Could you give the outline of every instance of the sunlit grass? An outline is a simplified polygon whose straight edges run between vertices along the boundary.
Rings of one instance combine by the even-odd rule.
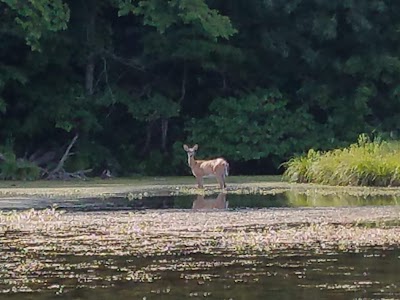
[[[378,140],[372,141],[362,134],[357,143],[353,144],[348,147],[325,152],[319,152],[311,149],[305,156],[297,157],[292,159],[285,164],[286,170],[284,174],[284,178],[291,182],[306,183],[314,183],[332,185],[373,186],[400,186],[400,143],[396,141],[390,141],[390,142]]]

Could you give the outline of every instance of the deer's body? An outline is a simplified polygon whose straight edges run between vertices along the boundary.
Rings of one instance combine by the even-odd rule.
[[[188,157],[188,165],[190,166],[192,173],[195,177],[199,188],[203,188],[203,178],[206,177],[215,176],[222,190],[226,187],[225,177],[228,176],[229,166],[228,162],[224,158],[219,158],[208,160],[195,160],[194,155],[198,148],[198,144],[190,148],[186,145],[183,145],[184,149],[187,153]]]

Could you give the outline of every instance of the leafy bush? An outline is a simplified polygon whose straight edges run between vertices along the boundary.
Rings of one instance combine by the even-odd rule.
[[[395,141],[385,141],[378,139],[372,141],[365,135],[360,135],[357,143],[353,144],[348,147],[341,149],[337,149],[325,152],[318,152],[312,149],[304,156],[293,158],[284,164],[286,168],[284,174],[284,178],[292,182],[304,182],[334,185],[389,186],[400,186],[400,160],[398,159],[400,154],[400,143]]]
[[[34,180],[39,179],[40,175],[40,168],[31,162],[23,159],[16,159],[16,156],[12,153],[4,153],[4,160],[0,164],[0,179],[5,180]]]
[[[187,129],[189,133],[188,140],[198,143],[201,147],[202,155],[207,156],[214,156],[223,155],[228,159],[238,161],[247,161],[274,158],[280,163],[293,153],[303,151],[313,145],[319,145],[325,134],[323,130],[315,121],[305,107],[294,107],[289,105],[289,101],[278,91],[274,89],[257,89],[249,93],[237,97],[221,98],[214,99],[210,106],[210,114],[202,119],[192,120]]]
[[[136,165],[136,169],[137,173],[152,176],[161,176],[170,175],[168,166],[169,168],[170,159],[159,150],[151,150],[148,154],[146,158],[140,160]]]

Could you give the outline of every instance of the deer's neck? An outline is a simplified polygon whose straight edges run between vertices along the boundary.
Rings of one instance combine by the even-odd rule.
[[[189,156],[188,154],[188,164],[192,169],[196,164],[196,159],[195,161],[194,156]]]

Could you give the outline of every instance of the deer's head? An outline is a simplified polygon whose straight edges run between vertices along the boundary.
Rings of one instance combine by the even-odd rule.
[[[185,144],[184,146],[183,144],[183,147],[185,151],[188,155],[189,159],[191,157],[194,157],[195,154],[198,149],[198,145],[196,144],[192,147],[190,147]]]

